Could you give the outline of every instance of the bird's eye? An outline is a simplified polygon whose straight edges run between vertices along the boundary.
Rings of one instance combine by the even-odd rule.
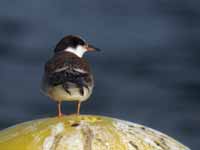
[[[84,45],[86,43],[82,40],[80,40],[79,43],[79,45]]]

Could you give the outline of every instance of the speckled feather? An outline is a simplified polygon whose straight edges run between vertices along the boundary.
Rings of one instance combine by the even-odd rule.
[[[62,85],[66,92],[69,92],[70,84],[68,83],[72,83],[75,84],[79,89],[80,87],[80,92],[83,96],[83,87],[89,88],[88,87],[93,85],[93,82],[91,73],[89,65],[87,61],[83,58],[81,58],[72,53],[68,52],[60,52],[58,53],[57,53],[46,63],[45,68],[45,79],[46,79],[49,86],[53,86]]]

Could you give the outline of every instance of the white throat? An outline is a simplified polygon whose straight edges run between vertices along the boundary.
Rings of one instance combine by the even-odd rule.
[[[75,48],[69,47],[65,49],[64,50],[64,51],[73,53],[74,54],[78,56],[78,57],[82,57],[83,55],[87,50],[86,48],[80,45]]]

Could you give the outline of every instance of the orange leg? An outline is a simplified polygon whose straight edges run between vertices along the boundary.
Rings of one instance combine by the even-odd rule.
[[[77,115],[79,116],[80,115],[80,111],[81,103],[82,102],[78,101],[77,106]]]
[[[62,116],[61,105],[61,101],[58,101],[57,106],[58,113],[58,117],[61,117]]]

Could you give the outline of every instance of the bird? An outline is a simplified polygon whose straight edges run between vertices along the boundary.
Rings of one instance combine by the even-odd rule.
[[[44,68],[41,91],[47,96],[54,101],[57,102],[57,107],[58,117],[63,116],[61,108],[62,101],[77,101],[77,107],[76,114],[80,116],[80,108],[82,102],[88,100],[92,93],[94,85],[94,80],[93,75],[91,71],[90,65],[87,60],[83,57],[84,53],[89,52],[96,51],[100,51],[100,49],[92,45],[87,42],[82,37],[75,35],[67,35],[60,40],[55,47],[53,56],[45,63]]]

